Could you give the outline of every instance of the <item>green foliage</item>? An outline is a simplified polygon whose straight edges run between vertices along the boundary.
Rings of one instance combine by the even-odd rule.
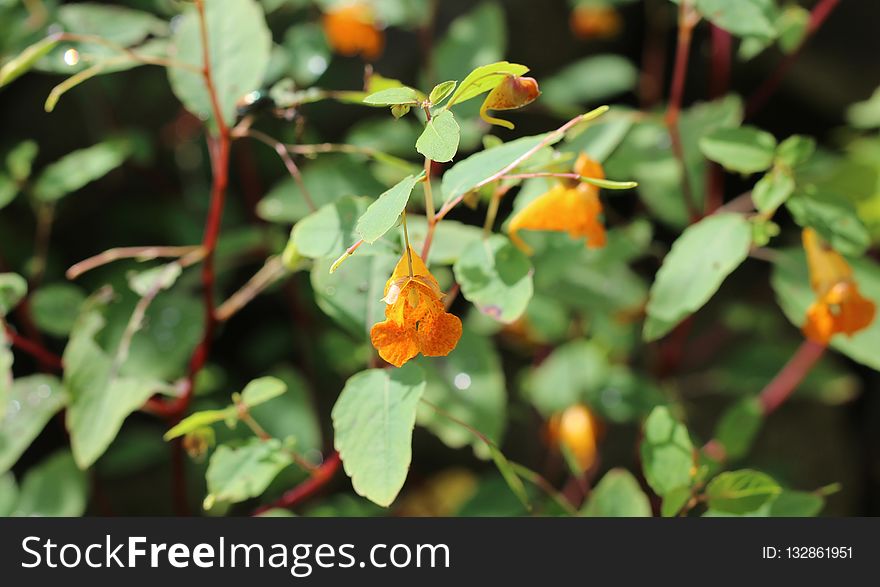
[[[18,377],[13,383],[7,397],[0,397],[5,402],[0,414],[4,418],[0,431],[0,473],[7,471],[13,466],[21,455],[40,433],[49,420],[67,404],[68,397],[59,380],[53,376],[41,375]]]
[[[21,483],[18,501],[10,515],[20,517],[71,517],[80,516],[85,513],[87,502],[87,479],[85,473],[79,470],[69,452],[61,451],[52,455],[27,472]]]
[[[35,292],[31,300],[31,310],[36,324],[42,331],[57,337],[67,336],[71,331],[80,307],[87,298],[80,288],[69,284],[59,283],[46,285]]]
[[[380,195],[377,200],[370,205],[358,220],[355,230],[365,242],[372,243],[376,241],[395,225],[406,206],[412,192],[420,177],[411,174],[399,182],[394,186]]]
[[[494,235],[483,241],[474,242],[464,251],[454,265],[454,272],[463,296],[485,314],[500,322],[511,323],[522,315],[533,293],[532,268],[528,258],[505,237],[500,235]]]
[[[270,58],[271,34],[266,24],[263,12],[256,0],[227,0],[221,3],[205,2],[208,53],[212,71],[213,84],[216,89],[219,109],[224,122],[228,125],[234,122],[237,102],[249,92],[260,88]],[[200,72],[178,67],[168,68],[169,81],[174,92],[187,109],[197,116],[206,119],[214,116],[210,97]],[[200,69],[204,64],[204,49],[202,45],[199,19],[195,9],[191,8],[184,13],[174,30],[172,39],[173,51],[177,60]]]
[[[402,368],[390,370],[372,369],[356,374],[347,381],[333,409],[332,415],[335,434],[334,444],[341,457],[346,473],[351,477],[354,490],[360,495],[382,506],[390,505],[403,486],[411,462],[411,439],[419,401],[425,389],[424,375],[419,367],[407,365]]]
[[[677,421],[666,407],[656,407],[645,421],[640,451],[644,475],[648,483],[657,494],[664,498],[674,491],[678,492],[692,484],[695,466],[694,457],[694,448],[687,430],[684,425]]]
[[[208,492],[204,504],[205,509],[212,509],[217,503],[236,503],[262,494],[277,475],[292,463],[290,456],[284,449],[282,442],[276,439],[265,440],[250,438],[245,443],[236,446],[222,445],[212,454],[206,474]]]
[[[648,319],[645,324],[644,335],[646,340],[654,340],[665,335],[686,316],[700,309],[718,289],[725,278],[746,259],[752,240],[751,228],[743,216],[734,214],[716,214],[701,221],[685,230],[667,255],[652,287],[647,309]]]
[[[763,418],[763,410],[759,401],[753,398],[744,398],[726,411],[719,422],[715,434],[715,438],[724,448],[727,457],[732,460],[740,459],[747,454],[760,428]]]
[[[36,180],[33,191],[36,198],[47,203],[55,202],[68,194],[75,192],[120,166],[129,157],[129,150],[126,143],[118,141],[110,141],[72,152],[45,168]]]
[[[632,90],[635,86],[638,76],[636,68],[626,59],[617,55],[595,55],[573,63],[541,83],[542,95],[540,100],[541,104],[550,108],[564,116],[572,116],[578,113],[584,104],[601,103],[622,93]]]
[[[27,292],[27,281],[19,275],[14,273],[0,273],[0,318],[6,316],[11,310],[15,308]]]
[[[58,43],[58,39],[55,35],[43,39],[28,47],[13,59],[5,63],[0,70],[0,87],[7,85],[25,73],[32,68],[34,64],[50,52]]]
[[[745,469],[740,471],[723,472],[707,484],[705,492],[711,510],[735,514],[742,514],[754,511],[774,499],[781,493],[782,489],[772,478],[765,474],[757,471]]]
[[[524,388],[530,401],[546,416],[553,414],[575,404],[589,402],[594,399],[608,379],[610,371],[606,354],[596,343],[584,340],[574,340],[560,346],[536,368],[530,373],[524,382]]]
[[[624,469],[612,469],[601,479],[591,493],[580,514],[584,516],[595,517],[651,517],[651,508],[648,498],[644,493],[633,475]]]
[[[707,158],[723,165],[726,169],[744,174],[749,174],[764,171],[770,167],[772,163],[777,144],[776,139],[770,134],[749,125],[737,128],[718,128],[704,136],[699,140],[700,149]]]
[[[444,110],[428,121],[423,132],[416,143],[416,150],[427,158],[439,162],[447,162],[452,160],[458,149],[460,138],[460,128],[451,111]]]

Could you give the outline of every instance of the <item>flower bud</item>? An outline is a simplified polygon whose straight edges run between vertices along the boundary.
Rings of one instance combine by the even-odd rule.
[[[480,116],[488,123],[502,126],[513,130],[514,125],[508,121],[495,118],[487,115],[487,110],[510,110],[520,108],[533,102],[541,94],[537,82],[534,78],[509,75],[493,89],[489,92],[480,109]]]

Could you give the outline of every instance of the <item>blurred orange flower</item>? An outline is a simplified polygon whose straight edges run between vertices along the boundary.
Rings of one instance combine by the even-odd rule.
[[[410,247],[409,255],[405,252],[386,284],[384,294],[386,320],[374,325],[371,330],[371,341],[382,359],[393,365],[399,367],[420,353],[426,356],[446,356],[455,348],[462,333],[462,324],[458,317],[445,311],[438,283],[417,254]]]
[[[841,333],[851,335],[869,326],[875,318],[876,309],[874,303],[861,295],[854,280],[852,269],[843,257],[823,242],[813,229],[807,228],[802,232],[803,245],[806,251],[812,289],[817,295],[817,300],[808,308],[803,332],[806,337],[826,346],[834,334]]]
[[[607,38],[617,35],[622,27],[622,20],[618,12],[612,7],[599,4],[582,4],[573,10],[570,17],[570,27],[575,36],[582,39]]]
[[[576,404],[559,413],[553,415],[548,422],[548,433],[551,443],[568,451],[582,471],[588,471],[596,461],[597,453],[597,423],[591,411],[584,404]]]
[[[517,109],[529,104],[538,98],[541,93],[538,87],[537,81],[533,78],[508,75],[505,79],[489,92],[480,109],[480,117],[488,123],[502,126],[511,130],[515,126],[509,121],[493,117],[488,115],[487,110],[508,110]]]
[[[530,254],[531,249],[518,234],[521,229],[532,230],[567,232],[573,238],[586,237],[586,246],[593,248],[602,248],[606,242],[605,229],[600,219],[603,209],[598,194],[600,189],[590,184],[579,182],[573,186],[569,183],[559,182],[547,192],[535,199],[514,215],[507,230],[511,239],[520,249]],[[574,172],[585,177],[604,179],[604,172],[601,165],[582,153],[574,165]]]
[[[323,27],[329,43],[335,52],[347,56],[362,55],[366,60],[374,61],[381,55],[384,45],[384,33],[377,27],[372,8],[366,4],[356,2],[336,7],[326,13],[323,18]]]

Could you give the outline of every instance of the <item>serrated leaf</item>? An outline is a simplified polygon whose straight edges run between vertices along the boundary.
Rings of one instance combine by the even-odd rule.
[[[586,503],[579,513],[583,516],[594,517],[650,517],[652,512],[648,498],[642,490],[634,476],[629,471],[617,468],[609,470],[592,491]]]
[[[411,442],[418,404],[426,385],[421,369],[411,363],[397,369],[370,369],[350,377],[331,412],[335,434],[334,444],[341,457],[345,471],[352,480],[352,485],[358,494],[382,506],[390,506],[405,482],[411,459]]]
[[[662,406],[654,409],[645,422],[640,450],[644,475],[648,483],[655,492],[662,497],[673,491],[691,485],[694,466],[694,448],[686,428],[672,416],[668,408]]]
[[[720,164],[729,170],[745,174],[755,173],[767,170],[772,164],[777,144],[776,140],[771,134],[754,127],[745,126],[737,128],[717,128],[699,140],[699,148],[707,158]]]
[[[495,234],[486,239],[472,243],[462,254],[453,267],[456,279],[461,288],[462,295],[483,313],[502,323],[511,323],[523,314],[533,293],[532,266],[527,256],[514,245],[507,237]]]
[[[9,395],[5,400],[5,417],[0,424],[0,473],[9,470],[43,429],[46,424],[67,402],[67,397],[57,377],[45,375],[32,375],[18,378],[13,382]]]
[[[429,120],[416,143],[416,150],[427,158],[439,162],[447,162],[452,160],[458,149],[460,137],[460,129],[451,111],[445,110]]]
[[[255,0],[225,0],[221,2],[205,2],[207,38],[212,75],[222,117],[228,126],[235,120],[237,102],[243,95],[260,87],[270,59],[271,34],[266,24],[263,10]],[[177,67],[168,68],[169,80],[173,91],[188,110],[204,120],[213,117],[211,102],[202,73]],[[178,19],[172,39],[175,59],[199,68],[203,67],[203,49],[198,15],[194,8],[190,8]]]
[[[655,340],[666,334],[686,316],[700,309],[718,289],[725,278],[737,268],[747,257],[752,240],[752,227],[743,215],[723,213],[710,216],[687,228],[675,242],[663,262],[650,291],[650,297],[646,308],[648,316],[644,329],[645,340]]]
[[[772,478],[765,474],[754,470],[745,469],[740,471],[723,472],[710,481],[705,490],[705,495],[708,499],[708,505],[712,510],[736,514],[743,514],[757,510],[763,505],[776,498],[782,491],[781,487]]]
[[[405,208],[414,187],[419,180],[421,176],[410,175],[379,196],[377,200],[370,205],[358,220],[355,230],[366,243],[372,243],[376,241],[395,225]]]

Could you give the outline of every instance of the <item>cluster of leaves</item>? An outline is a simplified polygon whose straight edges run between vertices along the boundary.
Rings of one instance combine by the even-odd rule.
[[[637,71],[618,55],[592,55],[542,80],[539,104],[549,115],[570,121],[549,132],[506,140],[487,134],[476,99],[529,69],[507,61],[503,12],[488,0],[453,21],[433,49],[433,71],[413,87],[374,72],[360,89],[322,88],[334,64],[331,48],[305,1],[208,0],[174,15],[173,27],[152,12],[106,5],[48,3],[43,25],[2,37],[0,87],[33,70],[71,75],[49,93],[46,110],[90,78],[150,64],[166,67],[171,91],[215,140],[225,126],[236,142],[256,138],[280,150],[291,175],[274,186],[255,207],[266,227],[225,232],[216,256],[226,262],[252,243],[272,243],[258,287],[307,274],[307,292],[333,325],[314,333],[335,377],[345,379],[330,414],[333,442],[355,492],[375,504],[416,511],[430,500],[426,492],[454,496],[434,513],[467,515],[539,513],[597,516],[651,516],[648,488],[661,498],[661,515],[817,515],[833,487],[796,492],[756,469],[723,470],[747,456],[765,418],[755,394],[786,358],[772,354],[768,370],[748,380],[734,355],[708,372],[720,390],[738,394],[703,447],[680,419],[679,382],[662,381],[641,358],[659,341],[704,308],[757,249],[773,257],[771,284],[785,317],[799,327],[813,296],[801,248],[768,248],[787,221],[813,230],[850,260],[863,293],[880,304],[880,267],[864,255],[880,238],[878,197],[880,93],[850,109],[852,132],[843,154],[821,148],[808,136],[777,137],[744,121],[742,100],[733,94],[686,108],[680,116],[681,157],[671,149],[664,113],[592,106],[634,89]],[[77,515],[87,507],[85,470],[125,459],[127,419],[156,396],[172,401],[183,393],[190,358],[204,334],[195,278],[187,269],[205,256],[195,245],[166,263],[111,274],[90,293],[72,283],[40,283],[47,266],[44,251],[22,272],[0,276],[0,514]],[[206,455],[204,508],[216,514],[255,498],[266,503],[331,460],[305,380],[288,366],[236,388],[221,365],[212,362],[195,380],[195,410],[165,433],[199,461]],[[540,475],[501,453],[506,431],[531,411],[542,421],[581,404],[612,425],[641,425],[641,477],[618,467],[605,472],[583,504],[571,504]],[[442,289],[460,288],[464,333],[447,358],[418,358],[399,369],[376,367],[369,341],[370,327],[384,315],[383,289],[407,242],[420,251],[430,242],[429,264]],[[634,200],[633,186],[646,214],[610,223],[607,246],[592,250],[563,233],[530,233],[531,257],[512,244],[494,213],[509,190],[513,214],[547,191],[583,152],[603,166],[608,177],[635,181],[583,178],[610,199]],[[0,179],[0,208],[26,199],[46,225],[70,196],[132,160],[144,161],[144,137],[131,132],[73,152],[34,173],[38,145],[30,139],[10,149]],[[747,60],[774,44],[791,53],[805,36],[810,13],[794,4],[780,9],[773,0],[695,0],[698,15],[741,39],[738,55]],[[320,101],[389,109],[392,116],[367,118],[350,128],[342,144],[300,142],[294,128],[283,128],[292,145],[253,130],[264,114],[240,108],[266,94],[283,121]],[[492,462],[498,470],[477,481],[472,474],[442,476],[398,498],[410,471],[415,426],[422,427],[452,449],[470,448],[476,458]],[[32,315],[37,331],[64,345],[62,373],[13,376],[13,311]],[[19,484],[9,472],[52,419],[62,412],[71,447],[30,469]],[[707,178],[713,164],[749,183],[753,209],[710,209]],[[835,337],[831,346],[853,360],[880,371],[880,321],[853,337]],[[425,25],[426,11],[418,2],[376,2],[382,22],[411,30]],[[720,313],[725,329],[752,336],[763,326],[789,337],[795,330],[751,314],[744,319],[732,303]],[[343,493],[311,511],[315,514],[372,514],[382,510]],[[458,205],[489,210],[484,228],[444,217]],[[646,274],[660,251],[656,225],[677,235],[652,280]],[[297,22],[274,37],[266,18],[288,10]],[[581,479],[597,470],[579,463],[562,447],[574,477]],[[700,218],[695,222],[682,195],[683,181],[691,185]],[[24,7],[0,5],[5,21],[26,22]],[[150,262],[164,254],[146,248],[133,257]],[[838,378],[840,370],[830,365],[822,383]],[[827,393],[830,385],[813,385],[813,396]],[[723,461],[709,446],[723,446]]]

